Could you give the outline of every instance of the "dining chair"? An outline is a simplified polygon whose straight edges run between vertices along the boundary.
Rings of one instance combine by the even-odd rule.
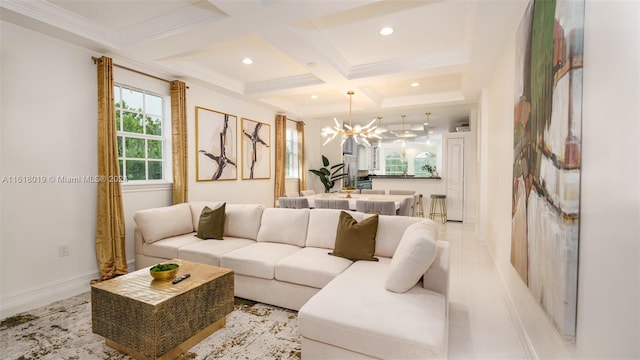
[[[287,197],[280,197],[278,201],[280,208],[292,208],[296,209],[309,208],[309,202],[307,198],[299,197],[295,198]]]
[[[382,215],[396,215],[395,205],[395,201],[384,201],[362,200],[356,200],[356,211],[360,212],[369,213],[376,213]]]
[[[362,189],[361,192],[361,194],[385,194],[385,190],[380,190],[366,189]]]
[[[340,209],[349,210],[349,200],[345,199],[316,199],[314,202],[314,208],[336,209]]]
[[[291,198],[295,198],[300,197],[300,194],[296,192],[289,192],[284,194],[284,197]]]
[[[300,193],[300,195],[304,197],[304,196],[308,196],[316,194],[314,190],[302,190]]]
[[[411,196],[404,199],[400,204],[399,209],[397,214],[401,216],[414,216],[415,201],[416,201],[415,197]]]
[[[389,195],[414,195],[415,193],[415,191],[407,190],[389,190]]]
[[[414,201],[413,211],[413,215],[411,216],[418,217],[423,217],[422,203],[421,200],[422,194],[415,194],[414,197],[415,203]]]

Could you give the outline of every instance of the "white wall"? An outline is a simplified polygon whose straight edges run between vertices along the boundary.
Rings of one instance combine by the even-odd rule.
[[[316,119],[305,119],[305,165],[307,189],[313,190],[317,193],[324,193],[325,189],[318,176],[308,171],[310,169],[318,169],[323,167],[322,160],[322,154],[327,157],[331,165],[337,164],[343,162],[342,155],[342,149],[340,145],[340,139],[338,138],[323,146],[325,139],[321,137],[321,129],[326,126],[331,126],[334,122],[328,120],[324,121]],[[332,191],[338,191],[341,187],[341,183],[334,186]]]
[[[196,160],[195,107],[198,106],[237,116],[238,125],[237,140],[239,145],[241,140],[241,117],[265,123],[270,125],[270,143],[275,145],[275,112],[210,90],[196,84],[188,84],[189,88],[187,91],[189,167],[189,200],[207,200],[224,201],[232,203],[261,204],[270,207],[274,207],[274,182],[275,146],[270,147],[272,168],[270,179],[248,180],[242,180],[242,172],[239,165],[236,180],[212,181],[196,181]],[[241,150],[238,146],[237,153],[239,159]]]
[[[52,301],[60,291],[81,286],[88,290],[88,280],[97,277],[97,264],[95,250],[96,184],[68,184],[54,183],[48,177],[96,175],[97,171],[97,100],[96,69],[91,59],[92,52],[23,29],[2,21],[0,25],[2,47],[0,76],[2,91],[1,105],[2,123],[2,176],[43,176],[47,183],[27,184],[2,183],[2,217],[0,221],[0,289],[1,317],[6,316],[5,310],[32,300]],[[58,257],[58,244],[69,243],[70,254],[66,257]]]
[[[586,6],[582,140],[581,208],[577,332],[575,344],[563,341],[510,264],[511,204],[511,189],[515,55],[515,35],[507,44],[488,91],[488,177],[487,244],[495,259],[514,307],[516,323],[521,326],[523,340],[537,358],[638,358],[640,334],[640,277],[639,265],[640,211],[640,178],[638,172],[640,162],[639,133],[639,42],[640,3],[629,1],[604,2],[588,1]]]
[[[618,1],[612,2],[588,1],[586,9],[585,55],[582,136],[583,161],[581,191],[581,216],[579,265],[577,338],[577,356],[581,358],[640,358],[640,115],[640,1]]]
[[[1,21],[0,26],[2,50],[0,60],[1,117],[0,130],[0,177],[42,176],[48,183],[25,184],[2,183],[0,189],[0,318],[33,308],[89,290],[89,280],[99,278],[95,253],[96,184],[53,184],[48,177],[96,175],[97,171],[97,99],[96,67],[90,58],[101,54]],[[194,84],[188,84],[189,199],[220,200],[236,203],[256,203],[273,206],[273,169],[270,180],[207,182],[195,183],[195,105],[238,115],[238,127],[243,117],[271,124],[271,142],[275,139],[274,112]],[[154,186],[123,186],[127,256],[130,269],[134,270],[133,214],[138,210],[171,204],[171,184]],[[70,255],[65,257],[58,257],[58,244],[69,243]],[[123,73],[115,70],[116,82],[122,79]],[[155,86],[167,88],[167,83]]]

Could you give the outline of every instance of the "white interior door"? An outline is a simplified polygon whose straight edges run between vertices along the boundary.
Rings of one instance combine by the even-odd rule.
[[[463,221],[464,197],[464,138],[447,138],[447,167],[446,171],[447,213],[447,219],[454,221]]]

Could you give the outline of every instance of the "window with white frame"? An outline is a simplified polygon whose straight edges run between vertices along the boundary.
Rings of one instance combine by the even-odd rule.
[[[286,177],[293,178],[299,177],[299,166],[298,143],[298,133],[296,129],[286,128]]]
[[[380,147],[378,146],[373,146],[372,149],[372,168],[370,169],[376,170],[380,169],[380,162],[379,157],[380,159]]]
[[[432,167],[435,172],[436,166],[436,154],[433,152],[423,152],[416,155],[414,159],[414,163],[415,175],[417,177],[432,177],[432,172],[427,170],[428,166]]]
[[[166,130],[170,127],[170,117],[166,105],[167,99],[161,95],[123,85],[117,84],[114,88],[114,95],[118,149],[118,154],[121,176],[129,181],[156,181],[168,179],[167,168],[168,164],[168,142],[167,137],[171,132]]]
[[[408,163],[407,158],[396,152],[394,152],[385,157],[385,175],[403,175],[407,174],[408,168]]]

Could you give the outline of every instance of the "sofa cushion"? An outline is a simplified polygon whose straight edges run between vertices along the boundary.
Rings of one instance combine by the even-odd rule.
[[[203,241],[195,236],[195,233],[190,233],[159,240],[151,244],[145,243],[143,245],[143,254],[147,256],[170,259],[175,258],[179,258],[179,249],[184,246]]]
[[[405,292],[417,284],[420,279],[435,260],[437,252],[436,241],[436,231],[435,226],[424,221],[409,226],[405,231],[391,261],[388,275],[384,286],[388,290],[400,293]]]
[[[409,359],[446,358],[447,330],[446,304],[444,295],[423,288],[419,285],[402,294],[387,291],[384,287],[391,259],[381,257],[379,262],[357,261],[324,287],[299,310],[298,316],[299,332],[305,338],[332,345],[380,359]]]
[[[220,266],[220,260],[221,256],[231,251],[248,245],[255,244],[254,240],[245,239],[230,237],[224,237],[224,241],[201,241],[181,247],[178,249],[178,258],[195,262],[208,264],[216,266]]]
[[[226,216],[224,237],[229,237],[246,238],[244,239],[256,240],[261,224],[261,220],[264,209],[264,206],[260,204],[226,204]]]
[[[375,256],[379,256],[391,258],[395,252],[398,245],[406,228],[415,223],[422,221],[433,221],[428,219],[413,217],[380,215],[379,218],[378,229],[376,237],[376,245]]]
[[[341,211],[337,209],[312,209],[310,212],[306,243],[306,246],[329,249],[333,249],[335,245],[335,236]],[[348,213],[355,219],[361,222],[365,214],[363,213],[352,211],[345,211]]]
[[[135,212],[134,219],[137,226],[140,230],[146,243],[152,243],[162,239],[193,232],[193,226],[190,207],[187,203],[184,203],[175,205],[151,209],[142,210]]]
[[[351,265],[353,261],[340,257],[330,256],[325,248],[306,247],[288,256],[276,263],[275,270],[275,279],[281,281],[317,288],[321,288]]]
[[[257,242],[264,242],[281,243],[293,245],[300,247],[305,246],[309,214],[310,209],[273,208],[266,208],[263,213],[260,227],[257,238]]]
[[[222,255],[219,266],[232,269],[236,274],[249,276],[266,279],[275,279],[275,264],[286,257],[301,249],[293,245],[277,243],[258,242],[232,251]]]
[[[224,237],[230,237],[245,238],[247,239],[256,240],[258,231],[260,227],[261,218],[264,206],[260,204],[226,204],[225,209],[225,216]],[[188,203],[191,209],[193,221],[193,227],[196,232],[198,228],[199,218],[203,208],[207,206],[212,209],[220,207],[224,202],[197,201],[193,201]]]
[[[201,239],[212,239],[223,240],[225,217],[225,202],[219,207],[213,210],[207,206],[205,206],[201,213],[197,230],[197,237]]]
[[[203,201],[191,201],[188,203],[191,211],[192,220],[193,224],[193,231],[198,231],[198,227],[201,215],[204,208],[207,207],[211,209],[217,209],[222,206],[225,202]]]
[[[335,256],[339,256],[353,261],[362,260],[378,261],[378,259],[373,257],[375,249],[375,243],[378,224],[378,216],[376,215],[358,222],[348,213],[342,211],[339,216],[339,220],[336,232],[334,250],[330,254]]]

